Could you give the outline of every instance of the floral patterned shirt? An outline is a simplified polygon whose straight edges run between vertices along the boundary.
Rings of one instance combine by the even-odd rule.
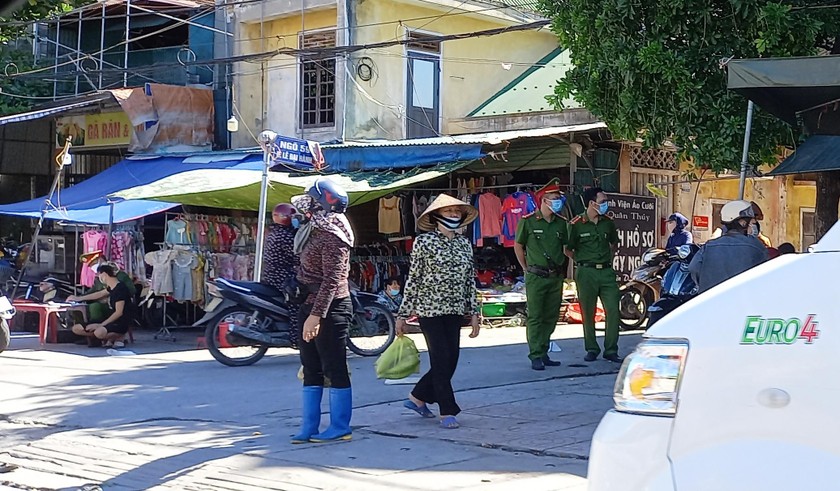
[[[424,318],[448,315],[471,315],[478,314],[478,306],[472,245],[465,236],[457,235],[450,239],[438,230],[418,236],[413,245],[410,270],[404,291],[404,298],[398,314],[401,319],[415,314]]]

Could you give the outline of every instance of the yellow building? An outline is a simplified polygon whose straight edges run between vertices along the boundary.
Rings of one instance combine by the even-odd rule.
[[[237,3],[230,11],[236,34],[233,55],[249,59],[234,65],[234,114],[240,121],[240,130],[233,138],[233,147],[255,146],[254,135],[267,128],[284,135],[318,141],[374,139],[398,139],[575,124],[594,121],[586,110],[556,112],[544,100],[552,87],[535,87],[526,95],[527,87],[511,87],[539,62],[568,66],[568,56],[559,52],[557,39],[547,26],[493,35],[478,35],[485,31],[544,21],[535,11],[535,0],[479,1],[465,0],[273,0]],[[531,101],[521,117],[505,111],[505,98],[524,97]],[[438,36],[463,35],[464,38],[439,40]],[[337,48],[325,54],[323,48]]]
[[[745,200],[757,202],[764,214],[764,220],[761,225],[762,231],[770,240],[774,247],[787,241],[793,244],[797,251],[802,251],[815,242],[815,215],[816,186],[812,176],[790,176],[772,177],[748,177],[745,189]],[[739,184],[739,174],[727,174],[716,177],[708,173],[700,178],[700,182],[678,184],[676,209],[694,222],[691,228],[697,242],[705,242],[720,224],[720,209],[725,203],[738,198]],[[683,164],[683,171],[688,170],[688,164]]]

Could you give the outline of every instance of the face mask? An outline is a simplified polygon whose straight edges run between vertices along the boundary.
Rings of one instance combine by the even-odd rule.
[[[549,201],[550,206],[553,213],[559,214],[563,208],[566,200],[564,196],[559,198],[555,199]]]
[[[292,217],[291,220],[291,225],[294,229],[298,229],[300,226],[300,219],[296,217]]]
[[[607,212],[609,208],[609,203],[605,201],[605,202],[598,204],[598,213],[601,215],[605,215]]]
[[[389,292],[391,296],[395,296],[399,295],[400,291],[399,289],[390,289]]]
[[[436,215],[435,218],[438,223],[448,230],[452,231],[456,231],[463,227],[464,217],[454,218],[445,217],[441,215]]]
[[[759,229],[757,224],[754,223],[749,225],[748,231],[748,235],[755,237],[759,236]]]
[[[99,264],[95,264],[90,267],[90,269],[96,274],[98,274]]]

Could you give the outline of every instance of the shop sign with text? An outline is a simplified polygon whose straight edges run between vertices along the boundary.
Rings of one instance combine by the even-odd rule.
[[[130,121],[125,113],[121,111],[113,112],[56,118],[56,147],[63,147],[69,136],[73,147],[104,147],[125,146],[129,145],[133,129]]]
[[[656,198],[643,196],[616,194],[609,194],[610,214],[615,223],[619,240],[619,246],[613,262],[614,269],[622,281],[629,279],[630,273],[641,264],[641,257],[644,251],[656,246],[657,228]]]

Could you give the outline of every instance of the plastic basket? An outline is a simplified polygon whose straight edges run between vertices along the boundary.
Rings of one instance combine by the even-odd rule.
[[[506,304],[502,302],[496,302],[494,303],[486,303],[482,304],[482,310],[483,316],[488,317],[501,317],[505,315],[506,308]]]

